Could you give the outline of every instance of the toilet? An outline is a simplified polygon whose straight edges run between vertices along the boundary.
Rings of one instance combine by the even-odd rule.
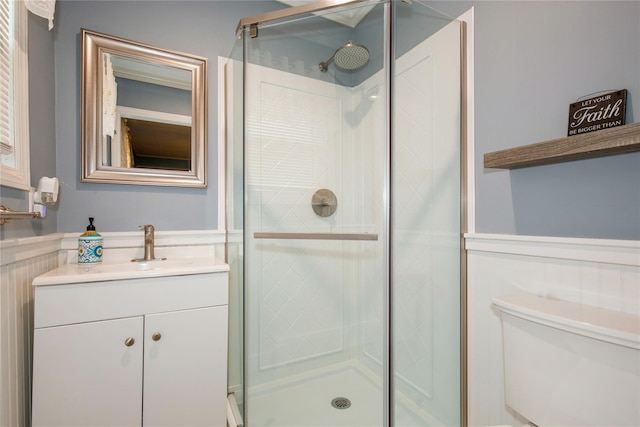
[[[493,303],[500,311],[502,323],[506,404],[531,423],[539,427],[561,426],[566,427],[617,427],[640,426],[640,317],[633,315],[522,293],[492,299]]]

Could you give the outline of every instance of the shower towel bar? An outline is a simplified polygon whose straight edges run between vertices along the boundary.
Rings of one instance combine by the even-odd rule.
[[[254,238],[259,239],[287,239],[310,240],[359,240],[378,241],[378,233],[285,233],[263,232],[254,232]]]

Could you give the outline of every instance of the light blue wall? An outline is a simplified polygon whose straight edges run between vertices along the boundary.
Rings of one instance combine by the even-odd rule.
[[[640,153],[629,154],[511,171],[483,170],[482,155],[487,152],[566,136],[569,104],[584,95],[603,90],[623,88],[629,89],[627,123],[639,121],[637,108],[640,101],[640,2],[529,2],[479,3],[476,9],[476,167],[477,231],[513,234],[585,237],[620,239],[640,239]]]
[[[484,153],[567,136],[568,104],[585,95],[602,90],[625,88],[629,90],[627,105],[627,123],[639,122],[640,84],[640,2],[588,1],[479,2],[429,2],[432,6],[456,16],[471,6],[475,6],[475,111],[476,231],[486,233],[562,236],[619,239],[640,239],[640,153],[629,154],[508,171],[483,169]]]
[[[29,80],[30,152],[31,186],[36,187],[41,176],[56,176],[55,147],[55,107],[54,100],[55,94],[53,33],[48,31],[47,21],[29,13],[28,22]],[[57,216],[57,208],[49,208],[46,219],[38,220],[18,220],[0,226],[0,240],[22,237],[37,236],[56,232]],[[0,186],[0,192],[1,204],[14,210],[23,211],[28,210],[28,196],[26,192]]]
[[[55,83],[51,65],[51,36],[43,19],[30,17],[31,49],[32,124],[32,178],[55,173],[61,178],[61,197],[58,209],[57,231],[82,231],[88,216],[95,216],[101,231],[134,231],[140,223],[153,222],[159,230],[212,229],[217,227],[216,141],[217,129],[216,57],[228,55],[234,42],[233,33],[239,18],[283,7],[272,1],[129,2],[61,0],[57,2],[55,36]],[[511,171],[485,170],[482,164],[483,153],[566,136],[568,104],[581,96],[600,90],[623,88],[629,89],[627,123],[639,121],[637,104],[640,97],[640,2],[589,1],[585,2],[538,2],[450,1],[428,4],[454,17],[475,6],[475,109],[476,225],[477,232],[626,239],[640,239],[640,153],[630,154]],[[209,188],[205,190],[80,183],[79,31],[82,27],[210,58],[209,77]],[[24,220],[2,226],[1,239],[21,235],[35,235],[55,231],[50,219],[38,226]],[[20,201],[23,194],[2,187],[2,200]],[[52,161],[54,126],[56,139],[56,162]],[[52,119],[53,87],[55,87],[55,127]]]
[[[167,113],[191,116],[191,91],[185,90],[133,80],[121,78],[116,78],[117,88],[117,105]]]
[[[83,231],[89,216],[96,218],[96,226],[99,231],[134,231],[140,224],[153,223],[157,230],[183,230],[216,229],[218,224],[217,161],[217,104],[219,95],[217,91],[217,56],[228,56],[235,41],[235,28],[241,18],[285,7],[273,1],[57,1],[55,37],[57,168],[64,200],[59,207],[58,230],[62,232]],[[208,189],[80,183],[80,28],[88,29],[165,48],[208,58],[208,132],[209,148]]]

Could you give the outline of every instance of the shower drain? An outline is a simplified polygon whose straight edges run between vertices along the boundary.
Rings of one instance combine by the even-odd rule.
[[[342,397],[335,397],[331,402],[331,406],[337,409],[346,409],[350,407],[351,406],[351,402],[348,398]]]

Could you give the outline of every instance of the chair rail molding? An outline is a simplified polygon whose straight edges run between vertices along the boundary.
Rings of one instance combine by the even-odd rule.
[[[465,248],[469,251],[490,252],[520,255],[526,255],[547,258],[558,258],[562,259],[634,266],[640,266],[640,241],[634,240],[617,240],[539,236],[504,235],[496,234],[466,233],[465,238]]]

